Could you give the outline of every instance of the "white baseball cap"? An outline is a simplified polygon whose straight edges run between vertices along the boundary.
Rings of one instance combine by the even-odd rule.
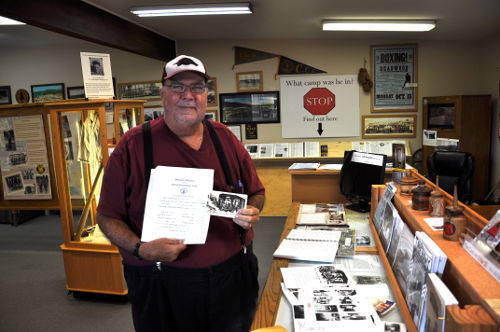
[[[174,76],[182,72],[188,71],[192,71],[197,73],[204,77],[207,81],[209,77],[206,73],[205,67],[202,62],[198,59],[190,56],[184,55],[180,55],[175,58],[167,63],[164,68],[164,72],[162,77],[162,81],[169,79]]]

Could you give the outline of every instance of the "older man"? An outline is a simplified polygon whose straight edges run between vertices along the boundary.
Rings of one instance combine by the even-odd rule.
[[[224,125],[214,122],[203,122],[207,104],[207,74],[201,61],[193,57],[181,55],[165,65],[162,81],[161,97],[165,112],[164,117],[150,121],[150,128],[136,127],[126,133],[113,152],[106,167],[98,210],[98,222],[103,231],[114,244],[118,246],[124,261],[125,277],[128,285],[135,331],[248,331],[255,307],[258,293],[257,261],[251,250],[251,242],[254,236],[252,226],[259,221],[259,213],[264,203],[264,189],[257,175],[250,157],[239,141]],[[244,193],[248,195],[248,205],[233,218],[211,217],[206,242],[202,245],[185,245],[181,239],[171,239],[163,238],[144,243],[140,241],[145,204],[149,162],[153,168],[158,165],[180,167],[214,169],[214,190]]]

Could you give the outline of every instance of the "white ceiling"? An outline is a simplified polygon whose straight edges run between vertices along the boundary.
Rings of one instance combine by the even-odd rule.
[[[221,0],[162,0],[88,0],[87,2],[137,24],[175,40],[192,39],[386,39],[411,41],[426,40],[448,40],[477,41],[500,36],[500,0],[322,0],[250,0],[254,9],[254,15],[191,16],[175,17],[139,18],[129,12],[130,7],[152,5],[203,2],[213,2]],[[437,26],[433,31],[425,32],[390,33],[386,32],[327,32],[321,30],[321,20],[334,18],[339,19],[353,18],[414,19],[437,19]],[[76,39],[28,26],[0,26],[0,46],[9,46],[75,43]]]

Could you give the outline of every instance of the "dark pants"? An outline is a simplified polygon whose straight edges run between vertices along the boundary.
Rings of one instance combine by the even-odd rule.
[[[255,310],[258,293],[258,270],[257,257],[249,250],[246,254],[241,252],[224,262],[212,267],[200,269],[174,268],[162,265],[160,270],[156,267],[138,267],[125,265],[124,269],[131,303],[134,326],[137,332],[158,332],[162,331],[175,332],[216,332],[245,332],[249,331]]]

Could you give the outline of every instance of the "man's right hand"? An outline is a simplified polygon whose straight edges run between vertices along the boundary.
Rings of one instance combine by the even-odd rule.
[[[152,241],[143,243],[139,250],[139,256],[145,260],[154,261],[156,262],[161,261],[171,262],[177,259],[177,258],[182,251],[186,249],[187,246],[183,243],[183,240],[161,238]]]

